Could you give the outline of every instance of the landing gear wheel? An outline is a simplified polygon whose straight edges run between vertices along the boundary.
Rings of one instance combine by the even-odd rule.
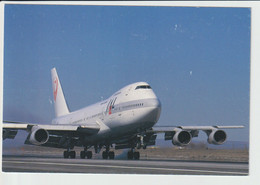
[[[137,149],[141,149],[141,143],[139,141],[136,146]]]
[[[115,155],[113,151],[111,151],[108,153],[109,159],[114,159]]]
[[[68,151],[64,151],[63,155],[64,157],[65,158],[69,158],[69,152]]]
[[[85,151],[81,151],[80,153],[80,157],[81,159],[85,159],[86,156]]]
[[[127,154],[127,158],[129,159],[133,159],[133,152],[131,151],[130,150]]]
[[[135,152],[134,151],[133,156],[135,160],[139,160],[140,158],[140,153],[139,152]]]
[[[104,151],[103,150],[102,155],[103,159],[107,159],[108,157],[108,152]]]
[[[87,158],[90,159],[92,158],[92,151],[87,151],[86,154]]]
[[[69,154],[70,158],[73,158],[73,160],[76,156],[76,152],[74,151],[70,151]]]

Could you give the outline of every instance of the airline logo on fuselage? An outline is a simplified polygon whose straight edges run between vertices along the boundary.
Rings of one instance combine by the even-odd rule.
[[[107,106],[106,113],[107,111],[110,116],[112,113],[113,108],[114,110],[114,105],[117,98],[117,96],[115,99],[111,99],[108,104]]]
[[[113,114],[112,113],[112,106],[109,106],[109,115]]]
[[[58,78],[56,77],[54,81],[54,89],[53,87],[54,101],[56,102],[57,95],[58,85]]]

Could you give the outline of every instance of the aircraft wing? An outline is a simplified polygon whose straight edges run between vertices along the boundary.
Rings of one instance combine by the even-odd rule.
[[[195,130],[199,130],[197,131],[201,130],[204,131],[218,129],[231,129],[240,128],[244,128],[244,126],[243,125],[240,125],[236,126],[156,126],[152,128],[153,129],[146,131],[149,133],[163,133],[171,131],[180,130],[178,129],[190,131]]]
[[[198,137],[199,131],[202,131],[206,133],[208,137],[208,143],[218,145],[222,144],[226,141],[227,137],[227,136],[226,132],[222,129],[229,129],[244,128],[244,126],[240,125],[236,126],[162,126],[154,127],[151,129],[146,131],[145,134],[148,135],[154,135],[158,133],[164,133],[164,139],[167,140],[172,140],[172,143],[179,146],[188,145],[191,141],[193,137]]]
[[[68,141],[73,143],[75,145],[79,145],[80,147],[79,137],[80,139],[81,134],[87,135],[91,135],[95,134],[100,130],[100,126],[96,123],[91,124],[87,125],[67,125],[41,124],[27,123],[19,122],[15,122],[5,121],[3,124],[3,139],[14,139],[19,129],[20,130],[24,130],[28,132],[29,132],[29,134],[25,142],[25,144],[31,144],[45,146],[60,148],[65,148],[69,145]]]

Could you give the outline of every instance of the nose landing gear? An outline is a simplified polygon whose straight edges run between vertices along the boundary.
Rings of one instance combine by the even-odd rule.
[[[142,149],[140,148],[146,149],[147,145],[147,143],[143,141],[145,140],[145,139],[143,135],[139,135],[137,139],[136,148],[138,149]]]

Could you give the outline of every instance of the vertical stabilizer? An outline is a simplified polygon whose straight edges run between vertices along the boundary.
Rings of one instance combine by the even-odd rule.
[[[60,81],[59,80],[58,75],[55,68],[54,67],[51,71],[52,81],[53,93],[54,99],[54,103],[55,113],[56,117],[62,116],[68,114],[69,114],[69,110],[63,93]]]

